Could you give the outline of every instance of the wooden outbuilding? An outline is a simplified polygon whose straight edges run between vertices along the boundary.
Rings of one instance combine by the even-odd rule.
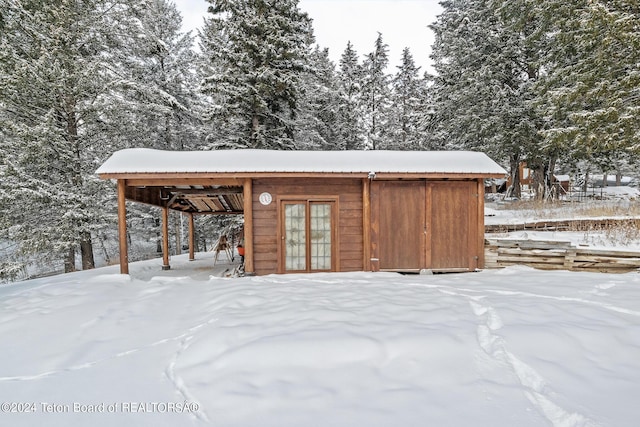
[[[126,226],[126,200],[153,205],[162,209],[164,222],[164,268],[169,268],[167,221],[169,209],[184,212],[190,217],[190,235],[193,240],[193,214],[244,214],[245,273],[256,274],[343,271],[385,271],[418,272],[429,269],[435,272],[469,271],[484,267],[484,179],[505,177],[506,171],[483,153],[471,152],[371,151],[305,151],[229,150],[186,152],[171,152],[146,149],[127,149],[115,153],[97,171],[101,179],[117,179],[121,273],[128,273]],[[193,241],[189,245],[193,259]]]

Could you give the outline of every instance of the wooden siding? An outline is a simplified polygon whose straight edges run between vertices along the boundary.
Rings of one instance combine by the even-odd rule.
[[[292,180],[284,178],[269,179],[253,179],[253,228],[254,268],[257,275],[278,273],[278,263],[279,243],[277,238],[278,234],[278,198],[297,199],[303,200],[309,196],[330,197],[337,197],[338,257],[336,265],[339,271],[360,271],[364,269],[363,262],[363,207],[362,196],[363,192],[361,179],[346,179],[342,178],[329,180],[314,178]],[[259,200],[259,195],[266,191],[272,195],[273,201],[268,205],[262,205]]]

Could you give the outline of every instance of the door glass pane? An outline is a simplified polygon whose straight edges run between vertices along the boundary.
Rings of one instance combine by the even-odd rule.
[[[306,270],[306,204],[285,204],[285,270]]]
[[[326,204],[314,203],[310,205],[310,240],[311,270],[331,270],[331,247],[332,243],[331,239],[332,235],[331,230],[331,204]]]

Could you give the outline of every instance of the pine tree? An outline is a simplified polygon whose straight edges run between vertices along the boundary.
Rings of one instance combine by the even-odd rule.
[[[0,141],[3,167],[0,171],[0,207],[4,221],[3,237],[20,245],[19,255],[42,257],[42,264],[48,259],[64,259],[65,271],[75,270],[75,253],[80,248],[82,268],[92,268],[94,264],[92,235],[109,220],[96,199],[96,195],[104,192],[105,184],[98,181],[93,172],[104,157],[102,151],[105,147],[98,147],[92,144],[90,126],[100,120],[96,106],[100,97],[109,90],[111,79],[110,68],[104,48],[112,45],[120,30],[116,24],[127,6],[113,1],[73,2],[57,0],[47,2],[31,1],[1,3],[4,29],[0,50],[0,97],[2,137]],[[24,211],[21,207],[28,207],[28,215]]]
[[[619,170],[620,165],[633,160],[640,151],[640,67],[640,9],[635,1],[570,0],[561,2],[555,1],[545,2],[545,28],[549,37],[549,47],[546,58],[548,65],[547,70],[538,86],[541,96],[540,107],[545,116],[544,144],[551,147],[558,147],[571,153],[574,162],[584,160],[596,165],[603,172]]]
[[[303,75],[302,96],[303,101],[297,119],[296,141],[298,149],[319,149],[328,150],[337,149],[339,136],[337,124],[340,98],[337,87],[335,66],[329,58],[328,49],[321,49],[317,46],[309,58],[309,71]]]
[[[350,150],[364,149],[364,121],[362,103],[362,92],[364,73],[363,67],[358,60],[358,55],[349,41],[340,59],[340,65],[338,73],[338,88],[340,100],[336,123],[337,133],[337,145],[339,149]]]
[[[502,2],[482,0],[452,0],[442,2],[444,12],[432,26],[436,36],[432,57],[437,72],[432,89],[432,99],[434,136],[440,145],[450,148],[485,151],[498,160],[510,165],[514,194],[519,196],[518,165],[524,157],[540,157],[537,133],[541,125],[532,103],[535,95],[532,89],[539,73],[538,47],[534,40],[537,35],[530,32],[536,23],[534,11],[526,8],[527,2]]]
[[[201,35],[201,49],[207,60],[209,73],[205,79],[203,91],[212,98],[207,116],[213,129],[224,129],[224,133],[214,132],[215,140],[209,138],[209,149],[219,146],[288,149],[296,149],[295,132],[296,115],[300,112],[301,87],[304,73],[308,72],[310,47],[313,40],[311,22],[308,16],[299,10],[297,0],[207,0],[211,3],[209,16]]]
[[[405,48],[402,53],[401,65],[397,67],[398,71],[392,80],[393,90],[390,123],[392,147],[396,149],[413,150],[423,149],[426,144],[426,136],[421,130],[421,123],[424,116],[425,82],[419,78],[420,67],[416,67],[414,60],[409,48]]]
[[[182,19],[174,4],[166,0],[147,0],[129,9],[129,23],[132,33],[130,38],[126,40],[115,56],[118,72],[118,97],[104,104],[110,115],[104,117],[113,127],[111,134],[120,133],[124,145],[164,149],[194,149],[202,145],[200,115],[202,100],[198,90],[199,78],[194,67],[196,56],[193,50],[194,40],[192,36],[181,32]],[[141,125],[145,129],[144,133],[139,132]]]
[[[128,11],[126,24],[130,32],[130,37],[125,38],[112,55],[118,78],[112,96],[102,97],[101,110],[102,137],[108,137],[123,147],[143,147],[170,150],[200,149],[204,144],[201,116],[205,98],[199,91],[199,77],[197,73],[197,56],[193,50],[194,40],[190,33],[182,33],[181,27],[182,19],[174,4],[167,0],[148,0],[144,2],[135,2]],[[153,241],[154,235],[157,240],[156,248],[160,248],[160,213],[157,208],[135,203],[128,211],[128,220],[138,226],[130,227],[131,233],[135,232],[139,240]],[[150,245],[143,247],[132,245],[130,259],[149,255],[144,252],[153,249]],[[179,237],[176,237],[176,248],[180,251]],[[170,215],[178,223],[180,219],[179,215]],[[172,236],[175,229],[180,229],[179,225],[170,228]],[[116,206],[113,201],[108,205]]]
[[[379,33],[374,45],[374,50],[366,56],[363,66],[364,68],[364,83],[362,91],[362,99],[365,116],[366,141],[365,146],[370,149],[384,149],[389,147],[390,143],[390,136],[387,131],[389,108],[391,102],[390,97],[390,76],[385,72],[389,63],[388,56],[388,45],[383,42],[382,35]]]
[[[195,148],[198,140],[196,77],[193,71],[192,37],[179,34],[180,17],[173,5],[164,0],[132,1],[95,0],[90,2],[58,0],[48,2],[30,1],[17,2],[0,0],[4,29],[0,36],[0,181],[1,239],[17,243],[19,248],[14,266],[34,257],[42,258],[40,264],[63,258],[66,272],[75,269],[78,248],[84,269],[94,266],[93,248],[97,242],[109,257],[104,240],[110,238],[114,216],[107,206],[114,206],[112,184],[96,179],[95,170],[115,150],[129,146],[150,146],[160,148]],[[31,215],[26,215],[15,206],[28,206]]]

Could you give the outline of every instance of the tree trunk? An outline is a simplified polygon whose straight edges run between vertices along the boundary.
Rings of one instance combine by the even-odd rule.
[[[68,273],[76,271],[75,264],[75,248],[73,247],[69,249],[67,255],[64,262],[65,272],[66,273]]]
[[[511,183],[507,191],[506,197],[512,197],[521,198],[521,193],[520,170],[520,158],[518,154],[514,154],[510,156],[510,177]]]
[[[377,137],[376,134],[377,129],[376,128],[376,108],[375,95],[374,95],[372,107],[372,119],[371,138],[372,149],[375,150],[378,148],[376,142]]]
[[[107,239],[105,235],[101,235],[103,236],[99,236],[99,239],[100,247],[104,256],[106,265],[111,265],[111,258],[109,253],[105,245],[105,242]]]
[[[92,240],[91,239],[91,234],[88,232],[82,232],[81,235],[80,246],[82,266],[83,270],[91,269],[95,268]]]
[[[254,114],[252,118],[252,126],[250,140],[250,144],[251,148],[262,148],[260,147],[259,146],[259,139],[260,125],[259,118],[257,114]]]
[[[155,219],[154,217],[154,222],[156,230],[156,252],[158,253],[162,253],[162,237],[160,220],[161,219],[156,217]]]
[[[545,167],[542,165],[538,165],[534,168],[531,168],[533,176],[532,177],[532,184],[535,194],[535,200],[544,200],[546,195],[545,176]]]
[[[83,182],[81,162],[81,150],[78,135],[78,121],[76,113],[76,102],[73,96],[66,97],[66,129],[68,140],[73,146],[75,159],[72,172],[72,182],[80,193],[83,186]],[[91,237],[90,233],[85,231],[80,233],[80,241],[79,241],[81,253],[82,269],[93,269],[95,266]]]
[[[175,251],[176,255],[180,255],[182,252],[182,230],[180,218],[179,219],[180,214],[176,214],[178,215],[174,215],[175,235],[176,247]]]
[[[556,157],[551,157],[548,163],[548,167],[546,171],[545,178],[546,196],[550,199],[557,199],[558,197],[557,190],[554,184],[554,174],[556,163]]]
[[[584,192],[586,196],[588,189],[589,173],[588,169],[585,174],[585,176],[583,184],[583,192]]]

